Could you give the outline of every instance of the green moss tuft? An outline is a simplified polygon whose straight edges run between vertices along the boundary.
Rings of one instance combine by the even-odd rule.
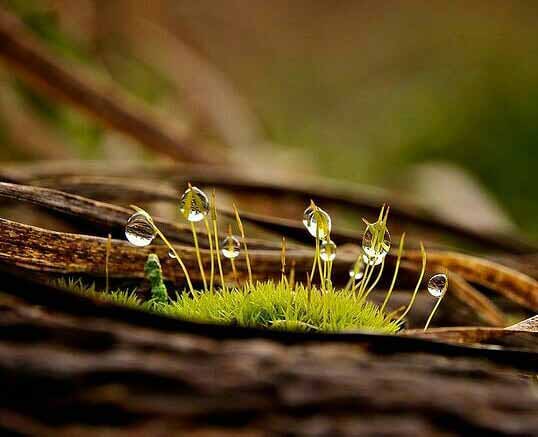
[[[178,300],[162,308],[162,312],[168,315],[196,321],[244,326],[272,328],[278,329],[335,332],[349,330],[366,330],[393,334],[399,330],[399,325],[393,321],[375,305],[358,298],[356,292],[340,290],[327,290],[323,293],[315,287],[310,290],[300,284],[291,289],[285,282],[276,283],[268,281],[256,283],[253,287],[246,286],[241,289],[229,289],[221,290],[213,294],[197,292],[194,298],[185,294],[178,296]]]
[[[138,308],[145,305],[136,295],[134,291],[131,292],[126,290],[115,290],[107,293],[98,291],[96,288],[94,283],[90,285],[85,284],[82,279],[66,278],[60,278],[53,281],[52,285],[60,289],[68,291],[88,297],[134,308]]]

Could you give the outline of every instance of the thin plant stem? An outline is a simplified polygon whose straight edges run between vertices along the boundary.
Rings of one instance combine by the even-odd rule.
[[[402,321],[410,310],[414,302],[419,289],[423,279],[426,268],[426,254],[423,243],[421,241],[420,247],[422,258],[422,266],[420,274],[414,291],[410,302],[408,306],[402,315],[398,318],[396,322],[399,323]]]
[[[199,247],[196,228],[195,227],[193,222],[190,222],[191,228],[192,233],[195,247],[196,255],[203,283],[204,289],[206,291],[208,290],[207,285],[204,269],[201,257],[201,253]]]
[[[375,266],[371,265],[370,262],[367,262],[362,281],[358,284],[359,289],[358,294],[358,296],[361,296],[368,283],[375,268]]]
[[[208,236],[209,243],[210,257],[210,292],[213,293],[214,291],[214,277],[215,269],[214,254],[212,236],[211,230],[209,225],[209,221],[205,217],[204,222]]]
[[[383,303],[381,307],[381,311],[383,312],[387,305],[393,291],[395,285],[399,270],[405,239],[406,234],[404,232],[400,239],[397,260],[395,269],[391,284]]]
[[[372,284],[368,289],[364,295],[362,299],[363,300],[365,300],[378,283],[383,273],[385,263],[385,259],[384,257],[382,262],[376,278]]]
[[[296,263],[295,259],[292,259],[291,265],[288,282],[290,288],[293,289],[295,285],[295,267]]]
[[[217,261],[221,283],[222,288],[225,289],[225,283],[220,255],[217,218],[216,207],[216,196],[214,188],[211,197],[211,219],[213,223],[213,231],[215,243],[215,248]]]
[[[316,230],[316,241],[315,252],[314,256],[313,263],[310,275],[310,281],[308,281],[312,284],[315,273],[316,268],[318,264],[317,261],[320,249],[319,246],[319,239],[317,238],[319,234],[317,227]],[[320,274],[321,276],[321,271]]]
[[[320,253],[319,248],[318,250],[317,257],[318,269],[320,273],[320,286],[322,292],[326,291],[325,290],[324,283],[324,277],[322,273],[322,267]],[[319,246],[319,239],[318,241],[318,248]]]
[[[393,311],[387,314],[387,318],[391,319],[392,318],[396,316],[396,315],[404,310],[405,310],[406,306],[404,304]]]
[[[282,238],[281,259],[281,281],[284,282],[286,281],[286,268],[285,270],[286,264],[286,241],[285,237]]]
[[[191,294],[195,297],[195,293],[188,271],[185,265],[179,255],[175,249],[161,231],[153,223],[153,226],[157,234],[163,241],[168,248],[173,253],[175,258],[181,267],[188,285]]]
[[[239,228],[243,244],[245,252],[246,263],[248,272],[249,282],[249,283],[252,288],[253,284],[252,273],[249,255],[248,252],[248,248],[246,240],[245,235],[244,229],[240,218],[238,210],[235,204],[233,204],[233,208],[235,213],[236,220]],[[232,261],[232,265],[233,267],[233,263]]]
[[[364,279],[360,284],[359,290],[357,294],[358,299],[361,300],[361,299],[365,292],[368,285],[369,284],[375,270],[375,266],[371,266],[371,267]]]
[[[446,290],[439,298],[430,315],[425,325],[424,330],[425,331],[427,330],[432,319],[437,310],[440,305],[441,301],[445,295],[446,294]]]
[[[232,266],[232,272],[234,281],[238,286],[238,276],[235,264],[234,258],[230,258],[231,268]],[[232,227],[230,223],[228,226],[228,237],[232,238]],[[232,249],[232,244],[230,241],[230,252]]]
[[[351,288],[354,288],[355,282],[355,274],[353,271],[353,276],[350,276],[350,277],[344,289],[344,291],[348,292],[347,291]]]
[[[106,279],[105,290],[107,294],[109,291],[109,266],[110,256],[112,245],[112,238],[111,234],[108,234],[108,236],[106,246],[106,252],[105,269],[105,273]]]
[[[356,278],[355,280],[356,273],[358,273],[357,269],[360,267],[363,262],[362,261],[361,255],[359,255],[356,260],[353,266],[352,270],[353,274],[348,281],[344,289],[344,291],[353,290],[355,289],[355,285]],[[363,275],[364,277],[364,273],[363,271]]]
[[[332,273],[333,261],[329,261],[328,268],[328,278],[327,278],[330,284],[332,285],[332,279],[331,281]]]
[[[324,291],[324,276],[322,267],[321,263],[320,250],[319,225],[319,220],[316,220],[316,247],[315,258],[314,262],[317,262],[320,278],[320,288],[323,293]],[[313,214],[316,214],[317,208],[313,202],[311,202],[314,211]],[[313,277],[312,276],[311,281],[312,282],[313,281]]]
[[[215,244],[215,248],[219,272],[221,283],[222,288],[225,288],[225,282],[223,273],[222,262],[220,256],[220,252],[218,234],[218,229],[217,222],[213,221],[214,234]]]
[[[235,261],[232,257],[230,260],[230,261],[232,269],[232,273],[234,280],[234,281],[237,285],[239,282],[238,273],[235,265]]]

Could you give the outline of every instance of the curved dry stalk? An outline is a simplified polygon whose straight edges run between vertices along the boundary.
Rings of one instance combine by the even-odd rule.
[[[472,309],[484,322],[493,327],[504,327],[507,322],[503,313],[494,303],[475,288],[459,275],[453,272],[449,271],[450,281],[449,287],[451,295]]]
[[[48,162],[36,164],[21,164],[13,165],[3,171],[4,177],[14,181],[26,183],[37,179],[48,178],[46,183],[51,184],[65,177],[98,176],[110,176],[128,178],[134,174],[146,176],[148,184],[157,179],[165,179],[174,184],[184,184],[190,180],[202,185],[207,185],[249,193],[265,194],[277,197],[282,195],[295,197],[298,203],[303,204],[313,197],[329,205],[335,205],[356,211],[362,215],[378,214],[378,206],[386,201],[391,205],[392,217],[396,218],[402,227],[410,226],[419,227],[439,235],[450,235],[486,248],[515,254],[530,253],[537,251],[535,245],[529,244],[516,235],[493,234],[465,228],[445,221],[420,207],[381,190],[354,184],[345,183],[319,178],[310,178],[303,177],[292,179],[288,176],[272,174],[270,179],[262,176],[235,172],[226,165],[193,165],[162,163],[152,163],[151,167],[138,163],[121,165],[111,170],[98,164],[65,162]],[[303,227],[299,221],[269,217],[243,210],[243,218],[280,234],[285,234],[299,241],[306,241]],[[338,244],[346,242],[356,242],[356,233],[334,229],[332,233],[333,240]],[[233,210],[223,210],[221,212],[233,218]],[[71,185],[71,189],[78,189],[75,185]],[[129,181],[123,178],[122,183]]]
[[[495,262],[469,255],[445,251],[429,251],[428,256],[431,268],[445,268],[452,272],[456,273],[469,282],[478,284],[486,287],[527,308],[538,311],[538,281],[524,274],[499,264]],[[416,251],[406,251],[402,258],[414,262],[418,261],[419,253]]]
[[[131,214],[131,210],[127,208],[48,188],[0,182],[0,198],[23,202],[38,206],[66,217],[76,218],[77,220],[96,227],[100,230],[112,231],[118,233],[123,233],[125,224]],[[170,241],[188,244],[192,244],[191,230],[189,226],[162,219],[156,217],[152,219],[168,237]],[[280,243],[259,239],[246,239],[253,249],[280,249]],[[205,248],[209,247],[209,240],[206,231],[199,230],[199,244]],[[289,244],[288,247],[298,248],[302,246]],[[175,202],[177,202],[177,193],[175,193]]]

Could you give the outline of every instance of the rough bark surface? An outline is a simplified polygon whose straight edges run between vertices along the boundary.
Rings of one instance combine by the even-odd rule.
[[[376,337],[334,342],[323,339],[290,342],[281,338],[258,338],[250,333],[245,339],[217,337],[214,332],[173,329],[152,320],[143,324],[135,317],[114,316],[92,307],[90,311],[65,311],[72,301],[48,309],[37,307],[22,299],[0,295],[0,374],[3,382],[0,400],[0,428],[6,431],[38,435],[276,435],[455,435],[485,433],[489,435],[536,435],[538,428],[538,395],[531,376],[524,376],[523,371],[479,357],[433,347],[428,341],[405,349],[385,345]]]

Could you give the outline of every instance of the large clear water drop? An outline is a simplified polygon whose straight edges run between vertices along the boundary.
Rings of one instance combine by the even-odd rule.
[[[151,222],[151,220],[145,212],[136,212],[129,218],[125,227],[125,235],[130,244],[137,247],[145,247],[151,244],[156,235],[155,229]]]
[[[386,228],[381,222],[376,222],[376,223],[368,225],[363,235],[362,244],[363,249],[366,255],[371,259],[379,257],[384,257],[390,249],[391,245],[391,239],[389,231]]]
[[[320,250],[320,257],[324,262],[332,261],[335,259],[337,246],[336,245],[333,241],[329,240],[322,242],[322,244]]]
[[[319,207],[314,210],[312,207],[308,207],[304,213],[303,219],[303,223],[311,235],[316,238],[316,237],[322,240],[324,240],[329,237],[331,231],[332,223],[331,218],[328,213]]]
[[[234,236],[229,236],[223,239],[221,253],[222,251],[223,256],[229,259],[234,259],[239,255],[240,251],[240,243],[238,239]]]
[[[448,287],[448,279],[446,274],[437,274],[430,278],[428,285],[428,290],[431,295],[439,299],[446,291]]]
[[[209,199],[203,191],[196,187],[192,186],[187,189],[183,194],[180,200],[180,211],[189,222],[198,222],[204,219],[208,214],[210,207]]]

